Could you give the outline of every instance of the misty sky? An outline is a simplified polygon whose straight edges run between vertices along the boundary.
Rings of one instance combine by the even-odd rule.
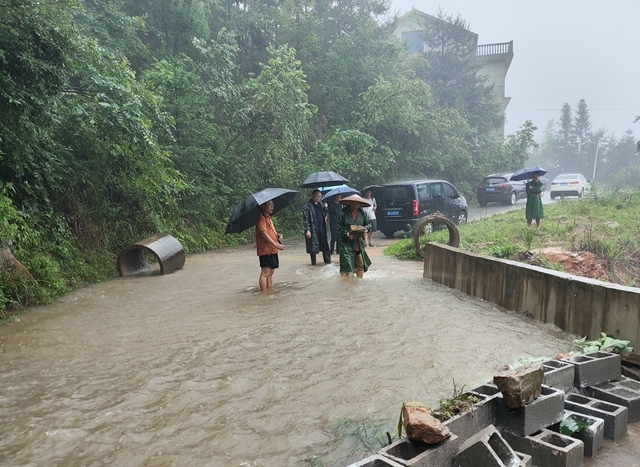
[[[574,112],[580,99],[586,99],[593,130],[603,127],[619,139],[628,128],[640,135],[640,124],[632,122],[640,111],[640,0],[507,0],[392,0],[391,12],[397,11],[403,14],[413,7],[434,16],[440,6],[448,14],[459,14],[479,36],[479,44],[487,44],[514,41],[514,57],[506,78],[506,95],[512,98],[507,110],[506,134],[513,134],[524,121],[529,119],[538,127],[537,138],[550,119],[559,120],[561,106],[566,102]]]

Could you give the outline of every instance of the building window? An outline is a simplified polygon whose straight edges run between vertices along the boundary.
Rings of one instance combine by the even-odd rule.
[[[422,53],[424,50],[424,46],[423,31],[413,31],[409,32],[402,32],[402,40],[406,42],[408,49],[409,53]]]

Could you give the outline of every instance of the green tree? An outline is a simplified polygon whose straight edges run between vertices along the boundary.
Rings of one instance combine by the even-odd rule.
[[[577,151],[582,153],[583,146],[589,137],[589,133],[591,129],[591,124],[589,118],[588,108],[584,99],[581,99],[578,104],[573,122],[573,127],[574,137],[577,143]]]
[[[558,139],[560,148],[567,150],[573,150],[574,144],[573,120],[571,108],[567,102],[562,106],[560,118],[558,124]]]

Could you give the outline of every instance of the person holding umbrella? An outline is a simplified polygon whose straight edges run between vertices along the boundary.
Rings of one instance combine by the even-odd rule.
[[[365,250],[366,243],[365,241],[366,235],[371,228],[371,222],[368,216],[362,207],[370,206],[369,202],[358,195],[354,194],[341,199],[341,203],[346,205],[338,217],[338,247],[340,258],[340,272],[342,277],[346,277],[355,272],[358,278],[363,278],[364,274],[372,264]]]
[[[544,185],[542,181],[540,181],[539,176],[540,175],[538,171],[534,171],[532,174],[532,180],[527,182],[526,187],[527,198],[526,207],[526,211],[527,227],[531,229],[532,221],[535,218],[537,230],[540,230],[541,219],[544,218],[544,211],[541,196],[544,189]]]
[[[311,199],[302,206],[303,221],[303,225],[305,233],[306,249],[310,256],[312,266],[316,264],[316,255],[321,251],[323,255],[324,264],[331,264],[331,259],[330,250],[327,238],[326,219],[326,205],[321,203],[322,194],[319,189],[313,190]]]
[[[240,233],[252,227],[256,226],[256,243],[261,269],[261,274],[259,280],[260,289],[263,291],[273,287],[273,275],[275,270],[279,265],[278,252],[285,249],[281,242],[283,236],[275,231],[274,225],[271,216],[290,205],[300,192],[282,188],[273,188],[269,187],[250,195],[244,201],[237,205],[227,225],[226,234]]]
[[[257,252],[261,269],[261,273],[259,279],[259,285],[262,292],[273,287],[273,275],[275,271],[279,266],[278,252],[286,249],[281,242],[284,235],[276,232],[271,216],[274,209],[274,202],[271,199],[260,206],[260,214],[256,222],[256,240]]]

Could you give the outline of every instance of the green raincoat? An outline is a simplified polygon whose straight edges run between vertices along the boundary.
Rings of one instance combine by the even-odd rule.
[[[544,219],[544,212],[541,195],[544,188],[544,183],[541,181],[536,182],[528,181],[526,187],[527,198],[526,209],[526,219]]]
[[[371,262],[365,250],[366,243],[364,237],[354,240],[350,240],[347,236],[350,230],[350,225],[359,225],[371,230],[371,222],[367,214],[360,208],[358,209],[355,220],[353,219],[349,205],[344,207],[342,211],[338,216],[337,224],[338,234],[338,240],[340,259],[340,273],[356,273],[355,265],[356,255],[356,244],[358,244],[363,260],[365,273]]]

